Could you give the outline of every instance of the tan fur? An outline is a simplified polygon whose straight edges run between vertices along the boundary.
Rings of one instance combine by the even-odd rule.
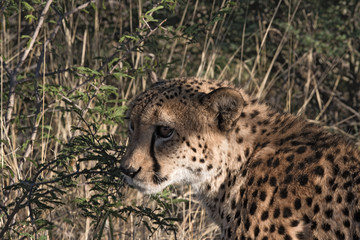
[[[129,108],[130,134],[130,142],[125,155],[121,162],[121,166],[128,182],[144,193],[157,193],[170,184],[191,184],[195,190],[197,197],[208,211],[209,216],[221,227],[222,237],[228,239],[360,239],[360,155],[358,150],[344,140],[292,115],[277,112],[266,105],[259,103],[239,89],[229,88],[228,84],[193,78],[183,78],[156,83],[148,90],[138,96]],[[163,128],[173,130],[169,136],[160,136]]]

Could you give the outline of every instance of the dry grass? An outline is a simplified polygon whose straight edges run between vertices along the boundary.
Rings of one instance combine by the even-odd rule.
[[[130,99],[147,87],[147,72],[154,69],[161,78],[180,76],[198,76],[231,81],[262,99],[266,99],[279,109],[299,115],[353,139],[359,146],[360,108],[360,63],[359,40],[349,39],[347,49],[341,56],[330,56],[317,52],[315,46],[299,50],[302,43],[296,36],[296,27],[300,26],[311,29],[315,27],[317,16],[304,7],[302,1],[279,1],[271,14],[258,13],[255,32],[249,31],[251,9],[239,10],[227,1],[207,3],[198,0],[194,3],[189,0],[175,9],[173,15],[165,16],[159,15],[159,22],[138,21],[151,6],[147,1],[106,1],[104,9],[101,1],[54,1],[49,0],[30,11],[19,1],[18,7],[21,11],[1,10],[1,100],[0,187],[2,188],[32,177],[36,171],[35,160],[43,163],[58,157],[63,145],[80,132],[71,130],[72,126],[81,125],[73,112],[60,110],[70,105],[82,110],[82,115],[85,119],[90,118],[89,112],[96,104],[100,86],[105,84],[118,87],[118,99]],[[51,231],[44,230],[24,238],[35,239],[42,235],[49,239],[94,239],[101,233],[101,239],[181,239],[216,239],[220,237],[217,227],[207,219],[204,211],[192,197],[189,187],[171,188],[171,198],[188,200],[173,206],[168,212],[169,216],[182,218],[181,222],[174,222],[178,228],[177,234],[159,229],[152,234],[142,223],[144,219],[130,215],[126,221],[110,218],[97,226],[90,218],[83,217],[73,200],[77,197],[90,198],[89,185],[84,178],[77,186],[62,196],[66,204],[44,213],[57,226]],[[131,189],[124,189],[124,206],[142,206],[156,209],[156,201]],[[122,45],[118,41],[125,33],[134,34],[138,29],[145,29],[149,35],[144,42],[130,42],[130,49],[115,50]],[[109,125],[103,124],[102,130],[113,135],[120,145],[126,144],[123,124]],[[71,71],[74,66],[84,66],[105,73],[100,77],[94,78]],[[15,191],[6,192],[0,191],[0,206],[4,206],[16,200],[22,194]],[[15,233],[30,233],[34,230],[28,225],[16,224],[7,237],[14,240],[19,236]],[[234,38],[232,24],[239,18],[245,19],[237,30],[240,37],[230,46],[227,38]],[[25,207],[14,215],[14,222],[29,221],[29,208]],[[279,7],[286,10],[288,28],[281,28],[273,21],[280,18]],[[199,34],[188,34],[181,38],[174,38],[182,35],[187,26],[198,23]],[[220,9],[231,6],[214,25],[207,23]],[[50,89],[43,86],[63,86],[63,92],[57,95],[52,94]],[[116,63],[108,68],[106,60],[108,56],[118,57]],[[0,232],[6,222],[6,215],[0,210]],[[89,101],[72,98],[73,93],[81,92]],[[117,80],[112,74],[120,69],[132,77],[121,75]],[[42,179],[51,179],[52,173],[43,172]],[[37,16],[35,20],[25,20],[25,14]],[[80,169],[88,168],[90,163],[80,163]],[[168,26],[173,26],[176,30],[171,32]],[[134,47],[141,48],[143,51],[134,51]],[[93,2],[98,8],[89,7]],[[150,44],[156,44],[158,48],[152,48]],[[95,58],[104,55],[105,60]]]

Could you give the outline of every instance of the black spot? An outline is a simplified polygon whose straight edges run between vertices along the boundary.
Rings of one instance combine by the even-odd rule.
[[[253,184],[254,180],[254,176],[251,176],[248,182],[248,186],[251,186]]]
[[[203,163],[206,161],[202,158],[201,160],[200,158],[200,162]]]
[[[266,197],[266,195],[267,195],[265,191],[261,191],[260,194],[260,196],[259,197],[261,201],[265,201]]]
[[[240,210],[237,210],[235,214],[235,219],[239,218],[240,216]]]
[[[310,164],[317,162],[318,160],[311,157],[307,157],[306,159],[305,157],[305,163]]]
[[[230,215],[227,215],[226,217],[226,221],[229,223],[231,219]]]
[[[344,233],[343,233],[338,230],[338,231],[335,232],[337,239],[341,240],[345,239],[345,237]]]
[[[319,160],[322,156],[322,152],[320,151],[316,151],[315,156],[315,158]]]
[[[349,228],[350,228],[350,221],[348,220],[347,220],[343,221],[343,223],[344,227]]]
[[[222,202],[224,202],[225,198],[225,191],[224,193],[220,200]]]
[[[268,219],[268,211],[264,211],[261,216],[261,220],[264,221],[267,219]]]
[[[310,218],[306,215],[304,213],[303,218],[303,219],[305,223],[306,224],[310,223]]]
[[[325,176],[324,175],[324,170],[322,166],[317,166],[316,168],[315,166],[314,172],[315,174],[321,177]]]
[[[257,237],[260,231],[259,227],[257,225],[254,230],[254,234],[256,238]]]
[[[285,234],[285,229],[283,225],[280,225],[278,229],[278,233],[282,235]]]
[[[280,210],[281,209],[277,208],[274,210],[273,217],[274,219],[278,218],[280,214]]]
[[[250,115],[251,119],[255,118],[258,114],[259,115],[260,112],[258,110],[254,110]]]
[[[243,138],[242,137],[238,137],[240,138],[237,138],[236,142],[237,140],[237,143],[241,144],[243,142]]]
[[[294,207],[297,211],[298,210],[301,208],[301,201],[298,197],[294,202]]]
[[[256,203],[254,202],[253,202],[250,207],[249,213],[252,215],[254,215],[256,211],[257,207]]]
[[[302,154],[302,153],[306,152],[306,147],[304,146],[299,147],[296,151],[298,154]]]
[[[346,171],[343,172],[341,176],[344,178],[346,178],[350,176],[350,172],[346,170]]]
[[[294,227],[298,226],[299,222],[300,221],[294,220],[292,221],[291,222],[291,226]]]
[[[313,221],[312,220],[311,229],[312,230],[313,230],[317,228],[317,222]]]
[[[329,203],[332,201],[332,196],[331,195],[327,195],[325,198],[326,202]]]
[[[241,188],[240,190],[240,194],[241,198],[242,198],[245,192],[245,188]]]
[[[273,191],[271,201],[270,199],[269,205],[271,206],[273,204],[275,195],[277,193],[278,189],[278,187],[276,186]]]
[[[342,198],[339,194],[336,201],[338,202],[336,203],[341,203],[342,202]]]
[[[305,239],[305,236],[303,232],[298,232],[296,235],[297,239],[301,239],[299,240],[304,239]]]
[[[290,155],[286,157],[286,161],[291,162],[294,160],[294,155]]]
[[[354,214],[354,219],[356,222],[360,222],[360,210],[357,210]]]
[[[346,197],[346,201],[347,203],[351,203],[354,199],[354,194],[352,192],[348,192]]]
[[[273,168],[275,168],[279,166],[279,158],[276,158],[273,163]]]
[[[315,215],[316,214],[320,211],[320,208],[318,204],[315,204],[313,211]]]
[[[249,154],[249,150],[250,152],[249,148],[246,148],[245,153],[245,157],[248,158]]]
[[[265,236],[261,239],[264,240],[268,240],[268,238],[269,237]]]
[[[248,199],[246,198],[244,198],[243,203],[243,207],[246,208],[247,207]]]
[[[291,163],[286,169],[285,171],[287,175],[288,174],[293,170],[294,164],[295,163]]]
[[[270,227],[269,231],[271,232],[271,233],[275,231],[275,225],[273,223]]]
[[[352,185],[352,182],[350,181],[348,181],[344,183],[343,186],[346,190],[347,189]]]
[[[333,210],[331,209],[329,209],[325,211],[325,216],[328,218],[332,218],[333,214]]]
[[[331,154],[327,154],[326,156],[326,160],[331,161],[329,162],[334,162],[334,156]]]
[[[293,141],[292,141],[289,143],[293,146],[297,146],[303,143],[300,142],[295,140]]]
[[[269,178],[268,174],[266,174],[265,177],[264,177],[262,182],[265,183],[267,182]]]
[[[301,170],[303,170],[305,167],[305,162],[300,162],[298,165],[298,169]]]
[[[249,229],[251,224],[248,218],[247,217],[245,224],[244,225],[246,230],[248,231]]]
[[[337,165],[336,164],[333,168],[333,176],[339,175],[338,174],[340,170],[339,171],[339,166]]]
[[[331,226],[327,223],[323,223],[325,224],[321,224],[323,225],[321,226],[324,231],[327,232],[331,230]]]
[[[193,157],[192,160],[193,161],[195,162],[196,161],[196,157]]]
[[[213,168],[212,164],[209,164],[207,167],[208,170],[211,170]]]
[[[310,197],[307,197],[306,200],[307,205],[310,207],[312,204],[312,200],[314,200]]]
[[[284,218],[288,218],[292,216],[292,212],[291,212],[290,208],[286,207],[284,207],[283,212],[283,216]]]
[[[253,197],[256,198],[258,193],[258,190],[255,190],[252,194]]]
[[[345,216],[349,216],[349,212],[348,208],[344,208],[342,211]],[[354,217],[355,219],[355,214]]]
[[[277,181],[275,177],[271,177],[270,180],[270,185],[274,187],[276,186]]]
[[[301,175],[300,175],[298,179],[298,180],[301,186],[302,185],[303,186],[307,184],[308,180],[308,176],[305,174]]]
[[[253,133],[256,133],[256,126],[254,124],[251,129],[252,134]]]
[[[292,240],[292,239],[287,233],[284,238],[284,240]],[[301,239],[300,237],[299,239]]]
[[[317,194],[321,194],[322,193],[322,189],[321,186],[317,185],[315,187],[315,191]]]
[[[285,199],[286,197],[287,199],[288,193],[288,192],[286,188],[282,188],[280,191],[280,197]]]

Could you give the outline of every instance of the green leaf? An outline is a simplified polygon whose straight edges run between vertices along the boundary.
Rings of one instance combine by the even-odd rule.
[[[148,15],[154,12],[164,8],[164,6],[160,5],[146,12],[145,15]]]
[[[24,8],[28,11],[34,11],[35,10],[30,4],[25,1],[22,1],[22,4]]]

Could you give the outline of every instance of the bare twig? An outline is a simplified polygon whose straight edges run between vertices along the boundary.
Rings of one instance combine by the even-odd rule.
[[[262,98],[262,94],[265,88],[266,83],[270,75],[272,69],[278,56],[280,53],[284,44],[287,39],[288,33],[292,22],[297,12],[299,5],[300,7],[301,0],[299,0],[289,21],[288,25],[279,45],[277,49],[265,75],[262,82],[258,92],[256,96],[257,96],[258,100]]]
[[[46,15],[48,11],[53,0],[48,0],[46,3],[44,8],[39,19],[38,25],[37,26],[31,38],[31,40],[23,54],[19,62],[13,71],[11,72],[9,80],[10,80],[9,94],[9,98],[7,106],[7,112],[5,120],[5,131],[8,132],[10,124],[9,125],[10,121],[15,102],[15,95],[16,79],[17,73],[20,68],[24,63],[29,54],[33,47],[44,21]]]

